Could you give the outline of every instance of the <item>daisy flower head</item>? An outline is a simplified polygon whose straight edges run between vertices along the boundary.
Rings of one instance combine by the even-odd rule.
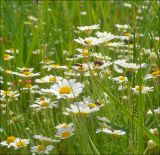
[[[5,61],[9,60],[14,59],[14,56],[13,56],[9,54],[4,53],[6,54],[3,55],[3,60]]]
[[[153,91],[154,87],[140,86],[136,85],[138,86],[136,86],[133,88],[132,89],[135,94],[141,94],[139,93],[143,94],[146,94],[151,91]]]
[[[58,99],[63,98],[73,98],[77,97],[80,93],[82,93],[84,86],[82,83],[78,82],[76,82],[76,79],[71,79],[67,80],[65,79],[61,79],[63,80],[59,81],[53,85],[51,86],[50,91],[52,93],[56,95]]]
[[[24,68],[17,68],[20,72],[19,74],[18,72],[14,75],[17,75],[21,77],[28,78],[36,76],[39,76],[41,74],[39,73],[33,73],[34,68],[28,68],[22,67]]]
[[[59,140],[55,140],[51,138],[46,137],[42,135],[34,135],[33,138],[34,138],[40,143],[45,145],[49,145],[53,143],[54,142],[59,142]]]
[[[28,147],[26,146],[30,143],[29,139],[16,138],[14,142],[13,141],[12,146],[16,149],[18,149],[24,147]]]
[[[48,145],[41,144],[31,147],[31,151],[32,153],[41,154],[50,154],[48,153],[54,149],[54,146],[52,145]]]
[[[8,136],[6,140],[1,142],[0,144],[1,146],[5,146],[9,148],[14,145],[12,144],[14,143],[16,139],[17,138],[13,136],[9,136],[9,138]]]
[[[83,72],[85,72],[89,70],[89,65],[87,63],[79,64],[81,63],[77,63],[73,65],[72,68],[74,71]]]
[[[160,70],[156,70],[152,72],[152,73],[145,76],[145,80],[152,79],[156,78],[160,76]]]
[[[123,25],[117,24],[114,26],[119,30],[126,30],[130,28],[130,26],[126,24]]]
[[[93,70],[100,70],[105,69],[113,64],[112,62],[108,61],[106,62],[102,60],[95,60],[95,61],[90,63],[89,66],[90,64],[90,69]]]
[[[77,27],[78,30],[83,31],[89,33],[91,33],[93,30],[100,29],[100,25],[98,23],[97,25],[85,26]]]
[[[68,123],[70,124],[62,123],[64,124],[60,124],[55,127],[57,129],[57,133],[56,133],[55,137],[57,137],[62,140],[68,138],[74,134],[74,130],[73,123]]]
[[[5,52],[7,53],[14,54],[14,53],[18,54],[19,52],[19,50],[17,49],[9,48],[11,49],[6,49]]]
[[[44,109],[52,109],[53,107],[57,107],[57,103],[56,105],[57,101],[53,102],[50,101],[50,99],[46,99],[48,100],[41,101],[37,101],[36,104],[29,105],[31,106],[29,107],[34,108],[38,111]]]
[[[122,130],[113,130],[106,128],[101,131],[103,132],[110,135],[115,136],[122,136],[126,134],[126,132]]]
[[[83,38],[74,39],[75,42],[76,40],[76,42],[85,46],[92,46],[97,45],[105,41],[102,41],[104,40],[94,37],[87,37],[89,38],[81,39]]]
[[[45,65],[41,68],[46,69],[49,71],[53,69],[58,69],[67,70],[67,66],[63,66],[58,64],[48,64],[50,65]]]
[[[86,117],[91,113],[98,111],[103,105],[101,105],[98,101],[94,102],[89,98],[91,97],[84,97],[84,98],[83,102],[75,102],[75,103],[70,105],[70,108],[66,108],[66,112],[64,112],[65,115],[76,114],[78,116],[82,116]]]
[[[43,78],[37,79],[34,81],[37,83],[53,83],[57,82],[57,81],[62,79],[62,77],[50,75],[44,77]]]
[[[92,54],[88,49],[82,49],[78,48],[76,49],[79,53],[79,55],[76,55],[80,58],[87,58],[93,55]]]
[[[123,76],[117,76],[119,77],[111,78],[118,83],[128,82],[126,81],[128,81],[127,77]]]

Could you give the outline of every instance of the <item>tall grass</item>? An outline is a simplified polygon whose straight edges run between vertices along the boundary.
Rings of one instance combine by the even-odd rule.
[[[36,145],[32,136],[36,134],[41,134],[48,137],[54,138],[55,132],[55,126],[64,122],[73,122],[75,127],[75,135],[55,145],[55,149],[50,154],[145,154],[156,154],[160,153],[159,147],[160,143],[159,136],[154,135],[149,132],[149,128],[157,128],[160,130],[159,118],[154,114],[153,118],[149,118],[145,115],[150,108],[152,112],[158,107],[160,102],[160,95],[159,79],[154,79],[148,82],[144,80],[144,76],[149,73],[152,67],[150,65],[145,68],[133,74],[133,78],[129,79],[126,90],[118,91],[116,83],[110,80],[110,77],[117,77],[119,74],[113,71],[111,75],[104,73],[102,77],[77,77],[77,80],[85,83],[85,90],[79,98],[71,99],[61,100],[62,107],[60,110],[54,109],[48,109],[34,114],[28,105],[33,104],[37,96],[29,91],[21,91],[24,85],[16,86],[8,86],[6,82],[17,82],[22,78],[2,72],[0,73],[3,78],[3,84],[0,84],[2,90],[6,90],[10,88],[20,91],[20,97],[11,103],[6,103],[5,109],[1,108],[1,126],[4,130],[1,134],[0,140],[2,141],[11,135],[30,139],[30,146]],[[0,42],[1,46],[0,57],[0,64],[3,69],[16,71],[16,67],[33,67],[35,72],[41,72],[41,77],[51,74],[61,76],[65,78],[63,71],[47,71],[41,68],[39,62],[46,57],[56,62],[56,64],[65,65],[67,64],[70,69],[73,63],[66,60],[67,56],[75,54],[79,46],[73,39],[80,37],[85,37],[84,33],[79,34],[75,33],[76,26],[81,26],[97,24],[101,25],[100,31],[105,31],[120,35],[114,25],[117,24],[127,24],[131,26],[133,35],[138,32],[145,35],[140,39],[135,37],[133,39],[134,48],[133,52],[127,55],[133,63],[140,64],[144,62],[150,64],[150,62],[147,55],[141,56],[142,48],[150,49],[156,53],[157,57],[157,65],[159,68],[160,62],[158,51],[160,43],[155,41],[154,37],[159,35],[159,6],[158,2],[154,1],[128,1],[133,6],[130,8],[124,7],[125,1],[41,1],[37,4],[32,1],[1,0],[1,25]],[[86,118],[81,118],[74,116],[66,116],[62,113],[64,109],[74,102],[82,100],[84,96],[91,96],[94,100],[99,99],[106,105],[97,112]],[[110,125],[114,128],[126,130],[126,135],[121,137],[111,137],[103,133],[96,134],[95,131],[100,126],[96,116],[102,116],[111,119]],[[146,95],[141,94],[137,95],[133,94],[131,90],[136,85],[146,85],[154,87],[154,91]],[[30,154],[30,147],[23,149],[17,150],[0,147],[0,154]],[[104,47],[94,47],[95,52],[104,54],[111,57],[113,61],[118,59],[119,54]],[[3,56],[5,50],[10,48],[19,49],[19,54],[14,54],[15,59],[10,61],[4,61]],[[31,25],[23,24],[28,20],[28,16],[34,16],[39,20]],[[147,143],[149,139],[153,140],[157,145],[156,149],[148,150]],[[22,118],[10,124],[9,121],[13,119],[13,115],[9,114],[11,110],[17,118],[20,114]],[[141,14],[142,20],[137,20],[138,8],[141,8],[142,12]],[[37,56],[32,53],[35,49],[40,49],[41,53]],[[48,95],[48,97],[54,100],[56,97]],[[80,15],[84,11],[88,13],[85,15]],[[146,9],[142,8],[145,4]],[[46,87],[45,83],[42,87]],[[67,54],[64,53],[67,49]],[[36,79],[32,78],[33,82]],[[108,97],[103,94],[106,93]]]

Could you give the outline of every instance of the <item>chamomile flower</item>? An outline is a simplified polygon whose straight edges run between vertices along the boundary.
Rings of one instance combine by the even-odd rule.
[[[45,58],[39,63],[45,65],[53,64],[55,62],[53,61],[48,58]]]
[[[39,100],[34,101],[37,103],[35,104],[30,105],[31,108],[36,108],[37,111],[44,109],[50,109],[54,107],[57,107],[57,103],[56,105],[57,101],[53,102],[50,101],[50,99],[46,99],[42,100],[42,98],[39,102]]]
[[[80,44],[87,46],[92,46],[97,45],[101,43],[105,42],[103,38],[89,37],[84,39],[80,38],[76,39],[73,40]]]
[[[76,55],[80,58],[86,58],[92,56],[92,53],[87,49],[82,49],[78,48],[76,49],[79,53],[79,55]]]
[[[30,77],[38,76],[41,74],[39,73],[33,73],[34,68],[27,68],[23,67],[25,68],[16,68],[21,71],[20,72],[19,74],[17,71],[16,75],[18,75],[18,76],[27,78]]]
[[[32,153],[41,154],[49,154],[51,150],[52,151],[54,148],[54,146],[52,145],[48,145],[41,144],[31,147],[31,151]]]
[[[51,87],[50,92],[56,95],[58,99],[59,98],[74,98],[78,96],[83,90],[84,86],[82,83],[78,82],[76,82],[76,79],[72,79],[68,80],[64,79],[60,81],[59,81],[53,85]]]
[[[42,144],[47,145],[49,145],[53,143],[54,142],[59,142],[59,140],[55,140],[51,138],[46,137],[42,135],[34,135],[33,138],[34,138],[39,142]]]
[[[9,148],[14,145],[12,144],[14,143],[16,139],[17,138],[13,136],[9,136],[9,138],[8,136],[6,140],[1,142],[0,144],[1,146],[5,146]]]
[[[126,24],[123,25],[117,24],[114,26],[120,30],[125,29],[125,30],[130,28],[130,26]]]
[[[90,63],[89,65],[90,65],[91,70],[100,70],[105,69],[113,64],[112,62],[108,61],[107,62],[100,60],[95,60],[95,61]]]
[[[10,55],[5,53],[3,56],[3,60],[5,61],[9,60],[14,59],[14,56]]]
[[[5,90],[0,90],[0,96],[5,97],[11,97],[16,98],[20,95],[17,91]]]
[[[98,102],[99,101],[94,102],[89,98],[91,97],[84,97],[83,102],[75,102],[75,103],[70,105],[70,108],[66,108],[66,112],[64,112],[65,115],[76,114],[78,116],[86,116],[87,118],[88,114],[98,111],[103,105]]]
[[[50,65],[45,65],[41,68],[47,69],[49,71],[53,69],[58,69],[67,70],[67,66],[62,66],[58,64],[48,64]]]
[[[127,77],[123,76],[117,76],[119,77],[111,78],[118,83],[128,82],[126,81],[128,81]]]
[[[159,135],[159,132],[157,128],[152,128],[148,130],[150,131],[149,132],[155,135]]]
[[[101,131],[103,132],[110,135],[115,136],[122,136],[126,134],[126,132],[122,130],[113,130],[106,128]]]
[[[152,79],[156,78],[160,76],[160,70],[155,70],[157,71],[153,71],[152,73],[145,76],[145,80]]]
[[[50,75],[44,77],[43,78],[37,79],[34,81],[37,83],[54,83],[62,79],[62,77]]]
[[[89,64],[85,63],[81,64],[79,63],[77,63],[73,65],[72,68],[74,71],[82,72],[86,72],[86,71],[90,70],[90,68]]]
[[[26,146],[30,143],[29,139],[16,138],[14,142],[13,141],[12,146],[16,149],[23,148],[24,147],[28,147]]]
[[[135,88],[132,88],[133,92],[136,94],[141,94],[139,93],[144,94],[145,94],[151,91],[153,91],[154,87],[140,86],[135,86]]]
[[[19,52],[19,50],[17,49],[9,48],[11,49],[6,49],[5,52],[7,53],[14,54],[14,53],[18,54]]]
[[[100,25],[98,23],[97,25],[85,26],[77,27],[78,30],[88,32],[92,32],[92,30],[100,29]]]
[[[74,134],[74,130],[73,123],[68,123],[70,124],[62,123],[64,124],[60,124],[55,127],[57,129],[57,133],[56,133],[55,137],[57,137],[62,140],[68,138]]]

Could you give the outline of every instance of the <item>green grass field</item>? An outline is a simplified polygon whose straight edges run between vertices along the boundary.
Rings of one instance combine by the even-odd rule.
[[[155,0],[145,1],[131,0],[133,1],[105,0],[94,1],[84,0],[75,1],[51,0],[0,0],[0,48],[0,111],[1,115],[0,132],[0,155],[50,154],[63,155],[81,154],[114,155],[158,155],[160,151],[160,51],[160,3]]]

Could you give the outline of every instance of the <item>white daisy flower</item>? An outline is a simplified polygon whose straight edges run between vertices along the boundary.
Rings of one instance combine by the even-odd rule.
[[[119,77],[111,78],[118,83],[127,82],[128,81],[127,77],[121,76],[117,76]]]
[[[18,97],[20,95],[17,91],[5,90],[0,90],[0,96],[4,97],[8,97],[6,96],[15,98]]]
[[[55,140],[51,138],[46,137],[42,135],[34,135],[33,138],[37,139],[40,143],[45,145],[49,145],[54,142],[59,142],[59,140]]]
[[[64,139],[68,138],[74,134],[74,132],[73,134],[74,130],[73,123],[68,124],[68,125],[64,123],[62,124],[61,124],[55,127],[57,129],[57,133],[56,133],[55,137],[59,137],[58,138],[63,140]]]
[[[95,60],[95,61],[90,63],[89,66],[90,66],[90,70],[100,70],[105,69],[113,64],[112,62],[108,61],[107,62],[100,60]]]
[[[15,149],[19,149],[20,148],[25,147],[30,143],[29,139],[26,139],[16,138],[14,142],[13,141],[12,145]]]
[[[68,108],[66,108],[66,112],[64,112],[65,115],[69,115],[72,114],[72,113],[77,115],[78,116],[88,116],[89,113],[95,112],[99,110],[103,105],[98,102],[99,101],[94,102],[89,98],[91,97],[84,97],[83,102],[75,102],[75,103],[70,105],[70,109]]]
[[[89,32],[93,30],[100,29],[100,25],[98,23],[97,25],[85,26],[77,27],[78,30],[83,31]]]
[[[158,128],[152,128],[148,130],[150,131],[149,132],[155,135],[158,135],[159,133]]]
[[[157,71],[153,71],[152,73],[145,76],[145,80],[149,79],[153,79],[159,77],[160,75],[160,70],[155,70]]]
[[[74,39],[74,41],[78,42],[80,44],[87,46],[91,46],[98,45],[105,42],[105,39],[101,38],[91,37],[87,37],[89,38],[81,39],[83,38]]]
[[[34,68],[24,68],[26,67],[22,68],[18,68],[17,66],[18,71],[19,69],[21,73],[16,72],[15,75],[16,75],[27,78],[29,77],[38,76],[41,74],[39,73],[33,73]]]
[[[37,83],[54,83],[62,79],[62,77],[50,75],[44,77],[43,78],[37,79],[34,81]]]
[[[139,93],[145,94],[151,91],[153,91],[154,87],[150,87],[140,86],[135,86],[135,88],[132,88],[133,92],[136,94],[141,94]]]
[[[58,64],[48,64],[50,65],[45,65],[41,68],[46,69],[49,71],[53,69],[58,69],[67,70],[67,66],[62,66]]]
[[[125,24],[124,25],[116,24],[115,27],[119,29],[129,29],[131,27],[129,25]]]
[[[76,63],[76,65],[75,63],[73,67],[72,65],[72,69],[75,71],[81,72],[85,72],[89,70],[90,70],[90,68],[89,64],[85,63],[81,64],[80,63]]]
[[[9,138],[8,136],[6,140],[1,142],[0,144],[1,146],[5,146],[9,148],[12,146],[13,146],[13,144],[16,139],[17,138],[13,136],[9,136]]]
[[[78,48],[76,49],[79,53],[79,55],[76,55],[80,58],[84,58],[85,57],[86,58],[92,56],[92,53],[87,49],[82,49]]]
[[[5,53],[3,56],[3,60],[5,61],[9,60],[14,59],[14,56],[10,55]]]
[[[42,144],[35,146],[31,147],[31,151],[32,153],[41,154],[49,154],[49,152],[53,150],[54,147],[51,145],[46,145],[48,146]]]
[[[126,134],[126,132],[122,130],[111,130],[107,128],[103,129],[102,132],[103,132],[110,135],[117,136],[121,136]]]
[[[76,79],[72,79],[68,80],[64,79],[60,81],[59,81],[53,85],[51,87],[50,92],[56,95],[58,99],[61,98],[74,98],[78,96],[83,90],[84,86],[82,83],[78,82],[76,82]]]
[[[10,48],[12,49],[6,49],[5,52],[7,53],[14,54],[14,53],[18,54],[19,52],[19,50],[17,49]]]

